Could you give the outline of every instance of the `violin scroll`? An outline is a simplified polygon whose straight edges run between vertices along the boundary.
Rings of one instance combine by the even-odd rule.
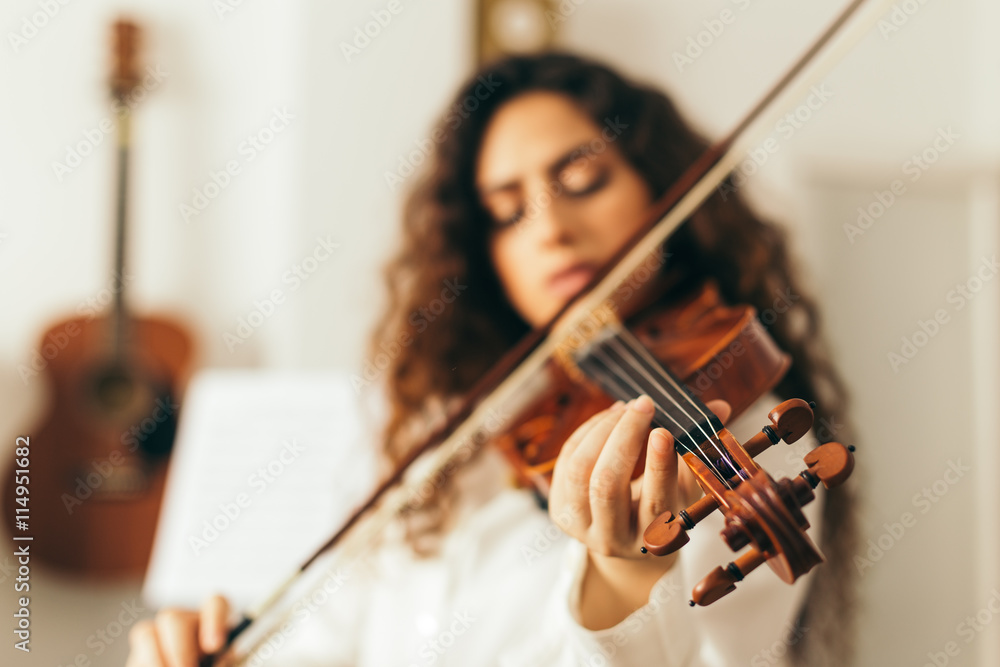
[[[688,531],[717,508],[721,508],[726,518],[722,538],[734,552],[749,546],[748,551],[726,566],[716,568],[692,590],[692,605],[708,605],[736,589],[736,583],[766,561],[779,577],[790,583],[823,560],[804,532],[810,525],[800,509],[815,498],[813,490],[820,482],[830,489],[844,482],[854,469],[853,449],[836,442],[825,443],[804,456],[808,468],[793,480],[786,478],[776,481],[749,459],[782,440],[790,444],[805,435],[812,426],[813,413],[810,405],[799,399],[791,399],[774,408],[768,415],[771,423],[742,446],[726,432],[716,442],[725,448],[725,455],[740,464],[740,471],[721,486],[718,477],[706,474],[705,466],[696,457],[684,456],[706,493],[704,497],[676,515],[665,511],[645,530],[643,552],[660,556],[675,552],[689,541]]]

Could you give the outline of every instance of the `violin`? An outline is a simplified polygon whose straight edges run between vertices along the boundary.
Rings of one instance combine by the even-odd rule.
[[[643,531],[643,551],[659,556],[675,552],[689,541],[689,532],[716,509],[726,517],[721,539],[738,555],[732,563],[714,568],[692,591],[691,605],[709,605],[734,591],[738,582],[764,563],[789,585],[822,561],[822,555],[805,532],[809,525],[802,511],[820,482],[830,489],[846,481],[854,467],[853,448],[832,441],[804,456],[805,469],[797,478],[774,480],[753,458],[778,442],[794,443],[807,433],[813,422],[812,406],[799,399],[786,400],[769,413],[769,425],[741,444],[704,404],[711,399],[728,400],[736,416],[777,385],[790,362],[760,324],[752,307],[723,304],[713,284],[691,286],[648,266],[656,264],[668,239],[724,181],[790,100],[798,98],[877,22],[890,0],[876,0],[869,14],[850,25],[834,46],[830,44],[865,0],[854,0],[729,135],[708,149],[652,207],[648,223],[545,325],[535,329],[509,351],[479,380],[444,422],[407,456],[333,536],[281,584],[264,602],[249,610],[229,633],[220,653],[202,659],[209,666],[222,654],[234,653],[245,659],[269,634],[245,631],[267,615],[270,628],[289,620],[289,599],[299,576],[330,551],[327,568],[349,567],[352,561],[362,558],[401,512],[420,503],[427,486],[454,472],[475,450],[488,444],[499,447],[513,464],[521,481],[545,496],[561,444],[581,423],[616,399],[627,400],[649,394],[655,405],[654,424],[672,433],[677,452],[692,471],[705,496],[682,511],[660,515]],[[657,296],[638,307],[636,293]],[[639,460],[634,475],[640,473],[645,461]],[[812,77],[800,76],[809,64]]]
[[[825,443],[805,456],[806,470],[794,480],[773,480],[752,458],[782,440],[790,445],[806,434],[814,423],[811,406],[801,399],[786,400],[769,413],[770,423],[742,446],[704,404],[717,398],[729,402],[734,418],[777,385],[791,363],[766,332],[751,306],[732,307],[723,304],[714,285],[706,282],[680,301],[668,298],[624,327],[609,313],[597,334],[559,355],[547,366],[547,391],[516,419],[513,427],[493,442],[512,464],[520,479],[546,496],[562,443],[595,412],[607,408],[613,400],[631,400],[645,393],[655,402],[654,425],[667,429],[674,437],[675,449],[696,476],[705,496],[679,514],[663,513],[644,531],[642,552],[660,556],[673,553],[689,541],[688,531],[718,508],[727,517],[722,537],[735,552],[749,546],[748,552],[723,568],[718,566],[694,589],[691,604],[709,605],[735,589],[735,584],[765,561],[789,585],[823,560],[805,531],[809,526],[801,507],[814,499],[813,489],[821,482],[829,489],[844,483],[854,468],[853,449],[836,442]],[[642,474],[645,464],[642,456],[633,473],[633,479]]]

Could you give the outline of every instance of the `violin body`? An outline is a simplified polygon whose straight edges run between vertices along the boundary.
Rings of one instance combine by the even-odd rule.
[[[733,307],[722,304],[716,287],[710,283],[703,285],[684,298],[644,310],[629,322],[629,328],[648,351],[663,365],[671,370],[704,402],[720,399],[730,403],[732,418],[737,418],[758,398],[774,388],[788,369],[791,360],[777,346],[760,323],[752,306]],[[560,448],[573,432],[595,413],[608,407],[614,400],[573,368],[554,359],[548,366],[548,385],[529,408],[513,419],[513,426],[494,442],[512,464],[522,484],[537,487],[545,496]],[[644,464],[643,456],[635,468],[640,475]]]
[[[191,368],[192,344],[186,332],[174,322],[158,318],[130,318],[127,350],[121,361],[108,354],[111,322],[107,317],[78,317],[55,324],[44,333],[41,349],[60,349],[44,369],[50,396],[42,425],[30,431],[31,453],[28,534],[33,535],[32,553],[40,562],[65,572],[98,576],[143,574],[148,562],[161,501],[169,453],[177,426],[179,397]],[[15,523],[17,502],[16,487],[8,482],[3,494],[4,514],[12,535],[20,534]]]

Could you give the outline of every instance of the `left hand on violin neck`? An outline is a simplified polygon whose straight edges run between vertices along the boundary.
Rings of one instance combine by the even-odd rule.
[[[647,602],[651,588],[675,562],[676,554],[660,558],[641,552],[643,530],[658,516],[667,511],[677,511],[679,504],[678,461],[672,436],[664,429],[649,430],[655,408],[649,397],[643,396],[626,404],[620,402],[597,414],[577,429],[561,449],[554,471],[548,511],[561,529],[588,547],[589,559],[581,593],[581,616],[586,628],[610,627]],[[723,420],[729,416],[729,405],[722,401],[716,401],[708,406]],[[645,459],[642,475],[633,480],[633,472],[644,453]],[[683,484],[684,496],[692,495],[691,484]]]

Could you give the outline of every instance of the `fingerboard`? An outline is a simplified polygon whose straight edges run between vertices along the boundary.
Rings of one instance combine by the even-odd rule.
[[[727,486],[737,473],[737,468],[715,436],[723,427],[721,421],[670,371],[662,366],[629,331],[619,326],[608,326],[575,355],[574,360],[580,370],[612,398],[629,401],[644,394],[650,396],[655,405],[653,424],[669,431],[674,438],[676,451],[680,454],[693,453]]]

